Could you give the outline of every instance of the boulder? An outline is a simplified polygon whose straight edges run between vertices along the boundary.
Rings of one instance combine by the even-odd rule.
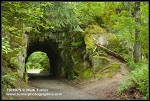
[[[106,47],[111,50],[115,50],[113,49],[116,48],[121,47],[121,43],[120,45],[119,41],[115,35],[111,33],[107,33],[106,30],[96,25],[89,25],[85,30],[83,34],[84,35],[84,39],[86,46],[86,51],[87,53],[91,53],[95,48],[96,46],[93,44],[98,43]]]
[[[98,69],[101,69],[102,68],[109,63],[110,63],[110,62],[109,58],[100,56],[94,56],[91,58],[92,62],[92,67],[94,71]]]

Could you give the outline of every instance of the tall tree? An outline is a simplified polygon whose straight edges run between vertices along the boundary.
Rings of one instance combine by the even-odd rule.
[[[133,57],[134,55],[134,61],[137,62],[141,61],[142,57],[141,56],[141,48],[140,35],[141,37],[140,26],[141,21],[140,18],[140,2],[135,2],[135,11],[134,9],[136,23],[135,34],[135,41],[134,48],[134,52]]]

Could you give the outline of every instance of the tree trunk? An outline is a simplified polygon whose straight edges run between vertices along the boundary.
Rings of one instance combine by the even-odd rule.
[[[122,62],[127,62],[125,59],[118,54],[110,50],[103,46],[99,44],[95,44],[96,46],[102,48],[104,50],[110,55],[118,59]]]
[[[133,54],[134,58],[134,60],[136,63],[141,61],[142,57],[141,56],[141,48],[140,35],[141,34],[140,31],[140,22],[141,24],[140,17],[140,2],[135,2],[135,11],[134,9],[136,23],[135,34],[135,39],[134,50]]]

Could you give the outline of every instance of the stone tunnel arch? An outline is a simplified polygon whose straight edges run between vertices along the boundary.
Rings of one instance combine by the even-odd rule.
[[[58,48],[58,43],[53,40],[48,40],[40,41],[39,40],[32,42],[28,43],[27,48],[27,53],[25,61],[25,65],[27,61],[29,56],[34,52],[38,51],[45,52],[47,55],[50,61],[50,68],[51,68],[49,72],[53,75],[51,76],[57,77],[62,76],[62,70],[63,72],[62,68],[63,70],[61,63],[62,65],[62,60],[60,54],[60,50]],[[25,73],[26,71],[26,66],[25,68]]]

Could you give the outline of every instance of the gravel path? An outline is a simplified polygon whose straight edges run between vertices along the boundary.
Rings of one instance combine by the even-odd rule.
[[[116,93],[117,95],[117,91],[119,87],[122,82],[126,77],[126,76],[129,72],[129,70],[127,69],[125,64],[121,64],[121,68],[113,77],[109,78],[105,77],[103,79],[97,80],[85,81],[75,82],[78,83],[74,86],[78,88],[79,88],[83,91],[91,95],[93,95],[97,97],[98,99],[103,100],[107,100],[118,99],[113,97]],[[74,85],[75,84],[71,82],[70,84]]]
[[[125,64],[123,64],[122,63],[121,68],[113,77],[109,78],[104,78],[100,80],[92,81],[83,81],[75,83],[74,82],[74,81],[69,82],[68,80],[57,79],[51,78],[52,79],[48,78],[50,77],[46,78],[46,75],[43,74],[43,79],[41,75],[40,76],[36,75],[36,77],[32,78],[30,81],[31,86],[38,88],[44,89],[48,89],[49,92],[54,93],[59,93],[63,95],[51,96],[53,95],[46,96],[42,96],[39,98],[44,99],[98,99],[102,100],[113,99],[112,96],[112,95],[116,94],[118,88],[122,80],[124,80],[126,75],[129,73],[127,68]]]
[[[17,99],[40,100],[57,100],[55,99],[64,100],[72,99],[83,100],[95,99],[104,100],[109,100],[116,99],[119,97],[113,97],[113,95],[115,95],[118,88],[122,80],[124,80],[126,75],[129,73],[127,68],[125,64],[123,64],[122,63],[121,68],[113,77],[109,78],[105,78],[98,80],[91,81],[85,80],[78,81],[74,80],[73,81],[69,80],[63,79],[50,78],[50,74],[43,73],[41,74],[35,74],[29,73],[29,82],[27,83],[20,81],[17,82],[15,87],[18,88],[24,88],[28,90],[34,89],[36,91],[25,91],[27,92],[21,91],[22,92],[18,91],[20,93],[18,94],[25,93],[30,93],[34,94],[34,93],[38,94],[42,94],[40,96],[38,95],[33,95],[27,96],[29,95],[23,96],[12,96],[8,99]],[[7,97],[9,97],[8,95]]]
[[[53,95],[41,96],[40,99],[44,99],[46,100],[51,99],[49,100],[54,99],[97,99],[96,96],[92,95],[90,95],[84,92],[79,89],[72,86],[62,80],[58,80],[51,78],[53,79],[46,79],[40,78],[42,79],[37,78],[30,81],[31,86],[32,86],[39,89],[48,89],[48,92],[52,93],[50,94],[55,94]]]

